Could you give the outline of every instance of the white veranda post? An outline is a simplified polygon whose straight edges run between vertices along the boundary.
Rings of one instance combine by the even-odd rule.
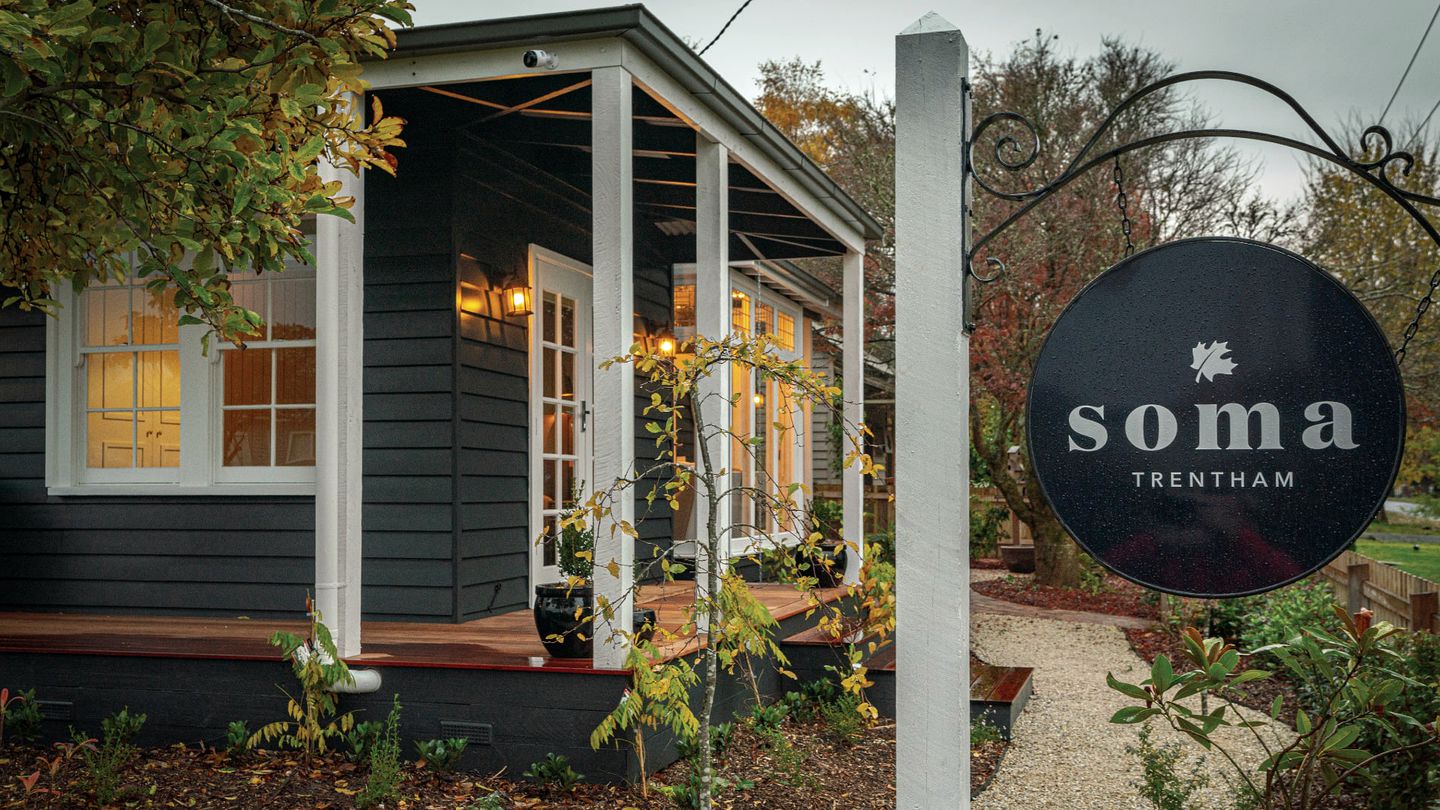
[[[852,429],[864,420],[864,253],[851,249],[846,252],[843,261],[843,328],[842,367],[844,404],[843,413],[845,424]],[[864,525],[864,486],[862,473],[858,464],[845,466],[842,476],[843,536],[845,540],[856,544],[855,550],[847,555],[845,583],[858,583],[865,548]],[[854,449],[847,445],[841,449],[846,455]],[[864,435],[856,437],[862,442],[863,448]]]
[[[728,148],[701,133],[696,134],[696,334],[715,340],[721,339],[731,331],[731,292],[729,263]],[[704,420],[712,430],[707,442],[711,466],[717,470],[728,469],[732,442],[726,434],[731,426],[731,408],[729,404],[731,381],[729,370],[724,369],[700,382]],[[697,497],[696,568],[696,589],[701,598],[707,596],[707,573],[712,564],[724,565],[726,559],[710,560],[706,546],[710,528],[705,504]],[[718,511],[716,528],[727,550],[731,517],[728,506]],[[703,612],[697,615],[700,630],[706,629],[708,616]],[[699,465],[699,451],[697,447],[694,461]]]
[[[355,197],[353,224],[335,216],[319,216],[316,226],[316,392],[315,601],[342,657],[361,653],[361,619],[363,383],[363,249],[364,215],[363,180],[353,172],[321,162],[322,178],[343,183],[338,195]]]
[[[962,163],[970,112],[964,90],[969,50],[958,29],[932,12],[896,36],[896,142],[897,520],[897,809],[969,808],[969,440],[969,341],[963,329],[968,190]]]
[[[596,362],[627,353],[634,340],[633,265],[633,85],[630,73],[620,66],[592,70],[593,339]],[[594,667],[608,669],[624,668],[629,642],[613,630],[628,632],[632,629],[634,539],[613,528],[620,521],[634,523],[634,489],[628,486],[617,493],[612,504],[613,520],[595,527],[593,586],[598,607],[602,599],[614,613],[609,621],[598,609],[595,621]],[[631,365],[617,365],[603,371],[597,367],[594,380],[594,487],[604,490],[634,473],[635,371]]]

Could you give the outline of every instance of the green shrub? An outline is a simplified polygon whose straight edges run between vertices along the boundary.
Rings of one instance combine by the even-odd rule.
[[[836,699],[819,704],[820,715],[830,733],[838,742],[848,747],[860,743],[865,725],[864,719],[859,711],[860,699],[853,694],[847,692]]]
[[[545,759],[531,764],[523,775],[543,786],[554,787],[566,792],[571,792],[584,776],[571,768],[566,757],[549,753]]]
[[[102,736],[97,747],[84,733],[72,731],[72,737],[76,745],[81,746],[84,769],[81,779],[82,785],[94,794],[97,802],[101,807],[111,805],[119,798],[124,769],[138,750],[130,743],[141,730],[147,718],[143,713],[131,715],[126,706],[121,711],[102,720]]]
[[[385,723],[381,721],[369,721],[356,724],[345,736],[345,742],[348,749],[347,758],[354,762],[364,762],[369,756],[371,752],[385,730]]]
[[[1093,596],[1101,593],[1107,590],[1106,577],[1106,571],[1089,555],[1083,552],[1079,552],[1080,570],[1080,587],[1082,591]]]
[[[415,747],[425,767],[438,772],[447,773],[454,771],[468,744],[468,740],[464,738],[451,738],[449,739],[435,739],[415,742]]]
[[[996,726],[982,719],[972,723],[970,733],[971,745],[976,746],[1003,740],[1003,736]]]
[[[225,739],[225,751],[231,755],[238,755],[249,749],[248,743],[251,736],[251,732],[246,721],[238,720],[228,723]]]
[[[998,552],[998,542],[1010,512],[1006,507],[972,498],[970,502],[970,554],[972,559],[994,557]]]
[[[1359,787],[1373,810],[1429,810],[1440,806],[1440,758],[1431,747],[1398,752],[1377,762],[1374,767],[1374,781]],[[1393,708],[1411,717],[1433,719],[1440,715],[1440,636],[1425,632],[1412,632],[1392,637],[1394,656],[1388,666],[1393,672],[1411,681],[1401,692]],[[1426,738],[1425,731],[1402,725],[1389,730],[1380,722],[1368,722],[1354,746],[1374,751],[1399,748],[1420,742]]]
[[[1202,769],[1202,761],[1197,759],[1187,777],[1176,771],[1182,757],[1181,747],[1176,742],[1157,747],[1151,740],[1151,725],[1145,724],[1140,728],[1137,745],[1125,747],[1126,752],[1140,760],[1142,768],[1142,781],[1134,784],[1140,795],[1156,810],[1188,810],[1195,806],[1196,794],[1208,785],[1208,779]]]
[[[804,751],[795,748],[778,727],[758,727],[757,731],[769,753],[771,769],[777,782],[793,788],[813,788],[818,782],[806,767],[807,756]]]
[[[685,782],[673,785],[655,785],[656,791],[672,801],[680,808],[699,808],[700,774],[692,768]],[[732,782],[716,774],[712,780],[711,794],[713,798],[731,790],[746,790],[754,787],[754,782],[747,780]]]
[[[1297,637],[1306,628],[1333,634],[1340,630],[1334,611],[1334,594],[1329,586],[1318,580],[1311,579],[1299,582],[1279,590],[1244,600],[1243,608],[1246,619],[1241,622],[1240,638],[1245,649],[1252,650],[1275,644],[1283,644]]]
[[[729,722],[713,725],[710,730],[712,755],[717,758],[723,757],[733,738],[734,724]],[[682,759],[693,760],[698,759],[699,749],[694,740],[681,738],[677,742],[677,753]]]
[[[394,805],[398,802],[402,768],[398,727],[401,709],[397,694],[392,697],[392,706],[380,731],[369,748],[369,772],[366,785],[355,798],[357,807],[366,808]]]
[[[782,725],[788,713],[785,703],[777,703],[773,704],[757,704],[752,707],[750,718],[752,725],[758,729],[775,729]]]
[[[0,729],[4,735],[27,742],[34,742],[39,736],[42,730],[43,715],[36,700],[35,689],[29,689],[7,699],[6,705],[0,708],[3,713],[3,722],[0,722]]]

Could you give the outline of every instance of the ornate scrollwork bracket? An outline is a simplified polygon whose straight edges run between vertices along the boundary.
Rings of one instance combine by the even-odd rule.
[[[1412,154],[1395,148],[1391,131],[1380,125],[1369,126],[1358,139],[1360,155],[1379,153],[1374,160],[1355,159],[1290,95],[1274,85],[1250,75],[1227,71],[1195,71],[1175,74],[1138,89],[1121,101],[1091,134],[1084,145],[1052,180],[1032,188],[1003,189],[977,169],[976,149],[988,143],[999,175],[1018,173],[1032,166],[1042,154],[1043,140],[1036,125],[1020,113],[1005,111],[990,114],[977,123],[964,147],[967,178],[983,192],[1000,199],[1021,204],[996,226],[967,246],[966,274],[977,283],[993,282],[1005,272],[1004,262],[986,255],[983,263],[996,269],[991,274],[976,271],[976,261],[991,242],[1051,196],[1087,172],[1129,152],[1188,139],[1228,138],[1277,144],[1323,159],[1344,169],[1375,187],[1401,207],[1440,248],[1440,229],[1418,205],[1440,207],[1440,198],[1400,188],[1394,176],[1406,177],[1416,164]],[[1252,130],[1224,128],[1199,128],[1157,134],[1103,149],[1099,146],[1121,115],[1147,97],[1177,85],[1203,81],[1222,81],[1246,85],[1264,92],[1289,107],[1320,144]],[[1436,271],[1425,301],[1431,300],[1440,284],[1440,269]],[[1405,337],[1407,343],[1428,304],[1423,303]],[[1404,357],[1403,344],[1396,360]]]

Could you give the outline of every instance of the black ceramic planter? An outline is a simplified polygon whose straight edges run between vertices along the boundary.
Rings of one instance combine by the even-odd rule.
[[[589,658],[594,654],[591,623],[587,616],[593,603],[593,588],[589,585],[571,588],[565,583],[558,582],[535,586],[536,597],[533,613],[537,630],[546,649],[553,658]],[[653,609],[636,607],[634,611],[634,629],[641,639],[648,640],[653,636],[656,614]],[[582,617],[577,620],[577,609]],[[559,641],[554,636],[564,636]]]

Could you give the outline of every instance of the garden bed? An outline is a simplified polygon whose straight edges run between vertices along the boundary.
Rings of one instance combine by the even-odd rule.
[[[974,582],[972,588],[977,592],[993,598],[1041,608],[1089,612],[1159,621],[1158,602],[1147,602],[1147,591],[1139,586],[1114,576],[1106,576],[1098,588],[1091,590],[1037,585],[1032,575],[1010,575],[1006,577]]]
[[[779,729],[784,745],[738,721],[727,751],[720,761],[720,777],[740,787],[726,791],[718,805],[729,808],[828,807],[894,808],[894,723],[862,729],[854,745],[842,744],[825,724],[788,721]],[[353,796],[365,786],[368,769],[334,753],[308,766],[293,752],[258,751],[232,756],[208,749],[180,745],[143,751],[125,769],[120,807],[245,808],[339,810],[356,806]],[[690,767],[683,761],[653,776],[648,797],[637,786],[580,784],[571,792],[518,780],[518,774],[436,774],[410,763],[405,765],[400,793],[409,810],[428,808],[633,808],[651,810],[678,806],[656,790],[657,785],[685,783]],[[9,745],[0,748],[0,807],[67,808],[92,804],[83,785],[84,767],[78,759],[64,763],[54,779],[42,775],[37,788],[61,790],[61,795],[34,793],[27,799],[18,779],[46,767],[40,760],[56,754],[49,748]],[[972,785],[977,789],[989,783],[1007,744],[998,741],[981,744],[972,754]],[[500,797],[493,804],[478,803],[494,793]]]
[[[1284,669],[1277,664],[1272,667],[1264,667],[1275,673],[1269,678],[1250,682],[1239,687],[1233,697],[1235,703],[1260,712],[1268,714],[1274,700],[1277,696],[1282,698],[1282,711],[1279,719],[1293,728],[1295,711],[1298,701],[1294,684],[1285,675]],[[1178,671],[1187,668],[1183,642],[1167,629],[1155,629],[1145,630],[1127,627],[1124,631],[1133,651],[1149,665],[1162,653],[1166,655]],[[1243,658],[1238,670],[1247,669],[1248,659]]]

